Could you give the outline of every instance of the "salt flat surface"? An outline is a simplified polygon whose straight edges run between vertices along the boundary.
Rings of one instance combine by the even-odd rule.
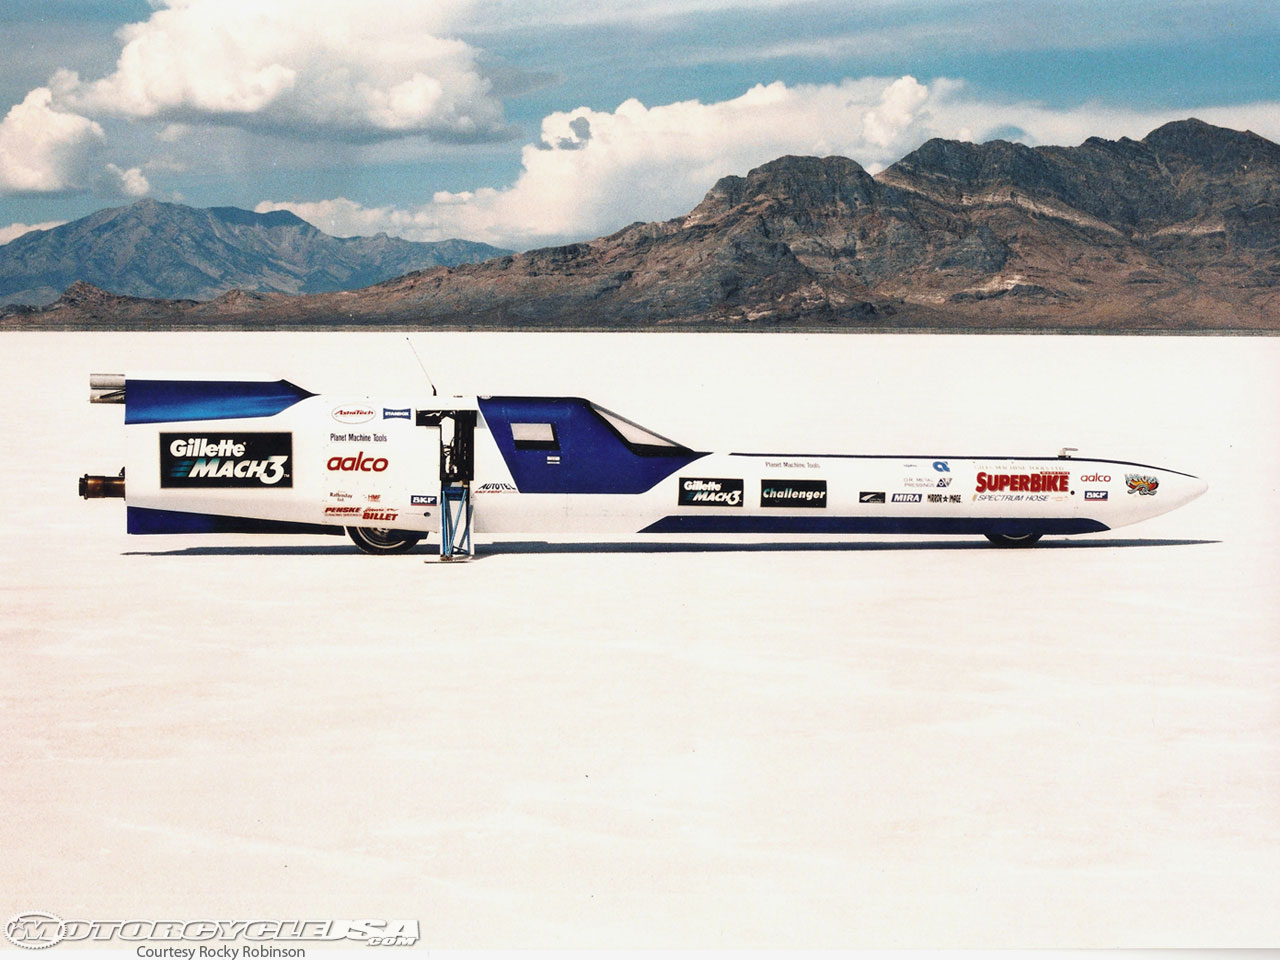
[[[368,558],[339,538],[126,538],[122,503],[77,499],[81,472],[115,473],[122,461],[121,408],[86,403],[89,372],[265,372],[317,391],[417,389],[422,377],[400,334],[8,334],[1,339],[4,401],[0,761],[0,911],[39,909],[82,918],[417,917],[427,947],[1242,946],[1280,942],[1280,378],[1280,339],[446,334],[413,338],[444,392],[582,394],[691,446],[755,451],[1053,455],[1059,447],[1198,473],[1211,483],[1207,496],[1166,516],[1114,532],[1001,552],[976,539],[608,544],[498,543],[467,565],[424,563],[432,554]]]

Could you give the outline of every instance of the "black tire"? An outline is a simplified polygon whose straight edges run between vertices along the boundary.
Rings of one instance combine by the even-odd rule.
[[[994,546],[1006,548],[1024,548],[1033,546],[1041,538],[1042,534],[1036,533],[1031,533],[1019,535],[1001,534],[993,534],[987,533],[986,537]]]
[[[404,553],[412,550],[425,535],[407,531],[386,528],[346,527],[346,532],[357,547],[363,552],[373,555],[386,555]]]

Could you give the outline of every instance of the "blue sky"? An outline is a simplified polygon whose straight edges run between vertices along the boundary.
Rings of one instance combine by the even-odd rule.
[[[898,0],[635,0],[617,4],[572,0],[152,0],[4,0],[0,24],[9,58],[0,81],[0,239],[147,196],[197,205],[292,210],[337,235],[387,232],[419,240],[459,236],[520,248],[605,234],[633,221],[672,217],[691,209],[715,180],[787,153],[850,155],[874,173],[933,136],[1074,144],[1091,135],[1140,137],[1163,121],[1191,116],[1280,139],[1280,6],[1273,2]]]

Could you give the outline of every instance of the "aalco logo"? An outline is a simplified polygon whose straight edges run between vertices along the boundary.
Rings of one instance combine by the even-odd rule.
[[[353,424],[367,422],[374,419],[377,415],[377,411],[373,409],[355,406],[339,406],[332,411],[332,416],[334,420],[342,423]]]

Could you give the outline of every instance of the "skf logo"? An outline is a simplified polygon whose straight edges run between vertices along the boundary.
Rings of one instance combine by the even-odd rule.
[[[390,419],[403,419],[407,420],[411,419],[410,408],[383,408],[382,413],[383,420]]]
[[[376,411],[370,408],[358,407],[337,407],[332,412],[333,419],[342,423],[353,424],[367,422],[377,417]]]
[[[1086,490],[1084,494],[1084,499],[1087,501],[1103,501],[1108,500],[1108,491],[1104,490]]]
[[[7,939],[16,946],[29,949],[40,949],[50,947],[62,941],[66,934],[66,924],[58,917],[50,913],[40,912],[26,912],[12,917],[6,924],[4,932]]]
[[[337,472],[384,472],[388,466],[388,460],[384,457],[369,457],[360,452],[353,456],[345,457],[335,456],[330,458],[326,463],[327,470]]]
[[[680,478],[678,505],[742,507],[744,499],[742,479],[706,479]]]
[[[411,505],[420,506],[434,506],[438,504],[438,497],[435,495],[411,495],[410,500]]]
[[[896,493],[892,495],[891,502],[896,503],[918,503],[922,501],[922,495],[918,493]]]
[[[1126,484],[1130,494],[1136,493],[1140,495],[1155,495],[1160,484],[1156,477],[1148,475],[1126,474]]]

